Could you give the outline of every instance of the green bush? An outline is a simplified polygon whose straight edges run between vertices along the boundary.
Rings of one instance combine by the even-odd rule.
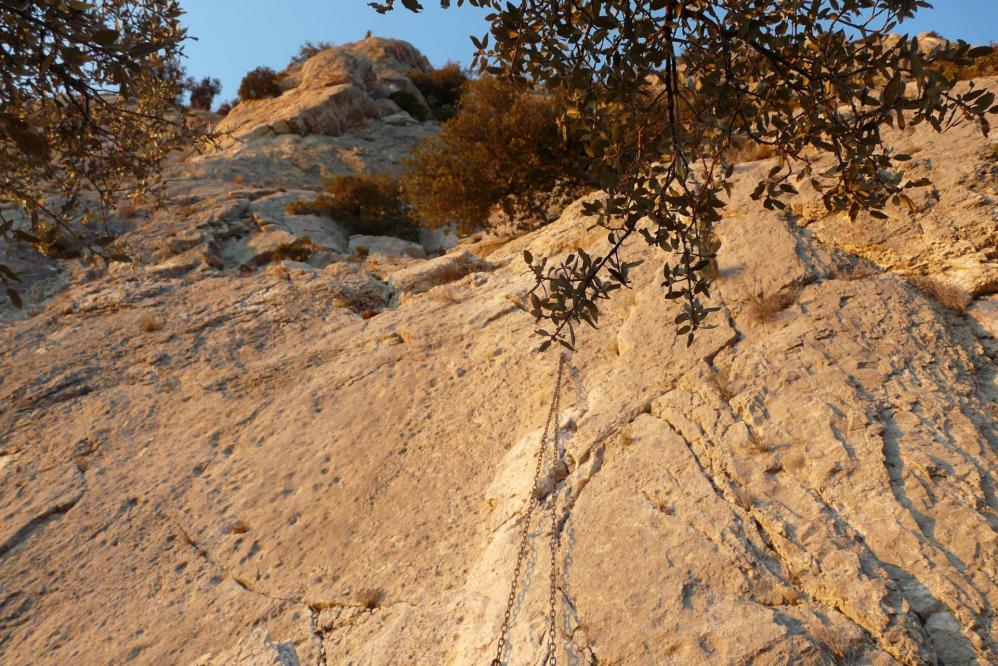
[[[443,121],[447,120],[455,115],[461,97],[463,86],[468,80],[457,63],[449,63],[443,67],[425,72],[414,70],[408,75],[422,95],[430,109],[431,114],[436,120]]]
[[[943,68],[946,74],[960,81],[989,77],[998,75],[998,42],[991,44],[993,50],[988,54],[957,63],[947,63]]]
[[[301,64],[324,50],[334,47],[333,43],[326,41],[321,41],[315,43],[307,41],[299,47],[298,53],[293,56],[290,61],[288,67],[292,67],[296,65]]]
[[[314,214],[328,217],[346,225],[356,234],[392,236],[409,240],[417,240],[419,229],[408,213],[407,207],[402,201],[399,181],[385,174],[333,176],[325,185],[323,190],[314,200],[293,202],[286,207],[290,214]]]
[[[276,72],[268,67],[258,67],[245,75],[241,82],[238,92],[240,100],[259,100],[279,96],[282,91],[279,85]]]
[[[406,171],[402,179],[403,198],[414,207],[414,216],[422,226],[431,227],[455,223],[463,233],[487,225],[492,211],[498,206],[509,212],[515,208],[540,213],[547,208],[548,193],[560,186],[582,186],[578,176],[586,166],[585,154],[575,141],[563,141],[557,122],[562,106],[554,95],[536,92],[517,84],[486,77],[467,83],[456,115],[444,124],[440,134],[424,139],[405,162]]]
[[[214,99],[222,88],[220,81],[216,78],[204,77],[199,81],[189,77],[185,83],[185,88],[190,92],[190,100],[189,104],[191,109],[210,111]]]
[[[399,90],[390,94],[389,98],[393,101],[403,110],[420,122],[426,122],[430,117],[430,111],[417,97],[406,91]]]

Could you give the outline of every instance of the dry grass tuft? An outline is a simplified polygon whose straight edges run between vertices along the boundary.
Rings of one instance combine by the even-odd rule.
[[[947,309],[958,312],[965,312],[973,301],[972,296],[959,286],[928,276],[909,276],[907,279],[910,284],[927,296],[933,299]]]
[[[861,654],[860,648],[846,630],[832,626],[820,624],[815,626],[809,627],[812,637],[833,656],[835,657],[836,663],[843,664],[853,663]]]
[[[162,319],[151,314],[147,314],[140,318],[139,322],[139,326],[142,331],[149,333],[155,332],[161,330],[163,327],[164,323]]]
[[[270,258],[270,261],[277,262],[288,260],[300,262],[306,261],[318,248],[307,235],[292,242],[279,245],[274,251]]]
[[[724,401],[729,402],[734,397],[735,393],[731,385],[730,375],[727,368],[717,368],[709,375],[707,380],[709,385],[714,388],[717,393]]]
[[[772,322],[779,314],[796,302],[800,294],[800,287],[792,286],[767,297],[762,291],[754,297],[749,307],[749,314],[752,319],[760,323]]]
[[[729,488],[734,499],[736,505],[748,512],[750,512],[754,504],[754,499],[747,489],[744,488],[733,483]]]
[[[750,428],[749,431],[749,442],[753,451],[761,454],[773,452],[774,447],[762,440],[755,431]]]
[[[380,606],[384,599],[385,595],[384,591],[380,589],[363,589],[358,594],[358,603],[368,610],[372,610]]]

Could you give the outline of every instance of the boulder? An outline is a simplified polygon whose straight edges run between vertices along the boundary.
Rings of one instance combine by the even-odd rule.
[[[311,215],[288,215],[274,223],[276,227],[286,230],[297,238],[302,239],[306,237],[319,247],[339,253],[346,253],[348,245],[346,229],[338,223],[325,217]]]
[[[378,254],[395,257],[426,258],[426,251],[421,244],[412,242],[389,236],[354,235],[350,237],[348,247],[350,253]]]
[[[414,294],[426,291],[434,287],[456,281],[472,273],[494,270],[495,266],[467,251],[461,251],[422,262],[418,262],[390,273],[388,277],[391,284],[400,291]]]
[[[267,262],[272,254],[281,247],[290,245],[300,239],[288,231],[275,226],[269,225],[263,229],[241,238],[235,239],[226,243],[221,250],[221,258],[226,266],[252,267]]]
[[[248,206],[248,212],[265,218],[276,219],[287,215],[286,208],[292,202],[314,199],[316,193],[311,190],[290,190],[282,192],[277,192],[254,200]]]
[[[321,276],[328,281],[330,289],[334,295],[334,303],[341,307],[346,307],[361,313],[382,308],[387,305],[394,294],[389,285],[373,276],[356,263],[339,261],[330,264],[321,270]]]
[[[416,49],[406,42],[371,37],[362,41],[323,50],[298,67],[282,72],[283,92],[278,97],[261,100],[245,100],[236,105],[217,126],[228,138],[246,141],[281,134],[312,134],[340,136],[373,120],[397,114],[399,109],[388,97],[393,91],[402,90],[422,100],[422,96],[407,75],[408,71],[429,69],[429,63]]]
[[[420,229],[419,234],[419,243],[429,252],[435,252],[448,251],[456,245],[459,239],[453,225],[434,229]]]

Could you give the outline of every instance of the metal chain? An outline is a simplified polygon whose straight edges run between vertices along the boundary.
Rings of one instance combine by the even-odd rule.
[[[548,497],[548,508],[551,522],[550,563],[549,628],[549,641],[547,655],[543,665],[550,666],[556,666],[556,605],[558,569],[556,559],[559,552],[560,541],[557,520],[556,502],[557,498],[557,487],[553,486]],[[552,474],[556,470],[561,456],[560,437],[560,426],[558,414],[560,413],[560,395],[561,377],[559,372],[558,389],[555,394],[553,404],[555,419],[551,451],[551,466]],[[567,360],[567,356],[562,353],[560,368]]]
[[[529,540],[529,530],[534,509],[540,502],[536,491],[546,455],[549,436],[554,423],[552,460],[556,463],[558,455],[558,418],[563,372],[567,359],[566,355],[562,353],[559,362],[554,393],[536,457],[536,465],[525,514],[511,587],[497,643],[496,654],[489,666],[501,666],[501,660],[510,626],[512,611],[515,603],[523,562],[526,556]],[[552,565],[550,598],[549,629],[550,642],[545,662],[549,666],[555,666],[555,644],[556,548],[558,541],[554,506],[555,494],[552,490],[549,502],[552,520],[552,548],[551,561]]]

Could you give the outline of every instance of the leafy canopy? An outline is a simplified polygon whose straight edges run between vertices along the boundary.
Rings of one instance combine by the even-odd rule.
[[[905,155],[895,154],[882,138],[884,127],[928,124],[940,132],[959,122],[972,121],[988,134],[987,114],[998,112],[994,94],[975,86],[959,88],[943,63],[969,64],[992,50],[954,42],[925,52],[914,38],[898,38],[904,22],[929,3],[919,0],[568,0],[504,2],[496,0],[460,0],[455,4],[491,8],[489,34],[472,40],[478,49],[474,63],[485,72],[558,90],[568,103],[560,120],[564,136],[580,137],[590,158],[589,172],[607,195],[585,209],[606,230],[610,249],[601,257],[579,251],[554,264],[524,254],[538,281],[531,294],[533,316],[549,322],[543,349],[555,341],[571,348],[579,322],[597,325],[599,302],[630,281],[624,243],[635,237],[663,250],[662,282],[666,297],[684,304],[675,324],[690,343],[713,309],[703,305],[710,295],[710,262],[718,249],[712,233],[732,184],[731,149],[747,139],[773,148],[778,162],[753,193],[769,209],[785,208],[784,200],[804,180],[819,191],[827,209],[884,218],[889,206],[910,206],[909,191],[929,183],[904,176]],[[370,3],[380,12],[391,11],[396,0]],[[407,10],[421,10],[418,0],[399,0]]]
[[[160,164],[172,150],[189,148],[208,138],[203,128],[195,125],[182,106],[183,69],[174,65],[181,56],[186,33],[178,21],[182,13],[178,0],[104,0],[95,3],[76,0],[19,0],[0,3],[0,227],[0,236],[10,243],[29,244],[46,253],[52,228],[76,239],[98,255],[109,259],[115,252],[101,250],[101,237],[83,238],[78,223],[102,221],[122,196],[140,197],[154,192],[160,183]],[[0,262],[0,282],[16,305],[21,301],[13,287],[20,277]]]
[[[248,72],[241,81],[238,93],[240,100],[261,100],[279,96],[282,91],[278,81],[278,75],[271,67],[261,66]]]
[[[214,99],[221,91],[222,87],[219,78],[203,77],[200,81],[190,77],[186,79],[185,88],[190,92],[190,108],[200,110],[210,111]]]
[[[551,190],[585,167],[585,155],[577,144],[565,145],[560,136],[557,123],[561,101],[551,94],[540,94],[521,84],[487,76],[465,83],[456,115],[444,123],[440,133],[424,139],[406,160],[402,184],[406,201],[413,205],[416,218],[426,227],[455,222],[463,233],[488,225],[490,214],[499,205],[511,216],[516,208],[538,213],[546,208]]]

